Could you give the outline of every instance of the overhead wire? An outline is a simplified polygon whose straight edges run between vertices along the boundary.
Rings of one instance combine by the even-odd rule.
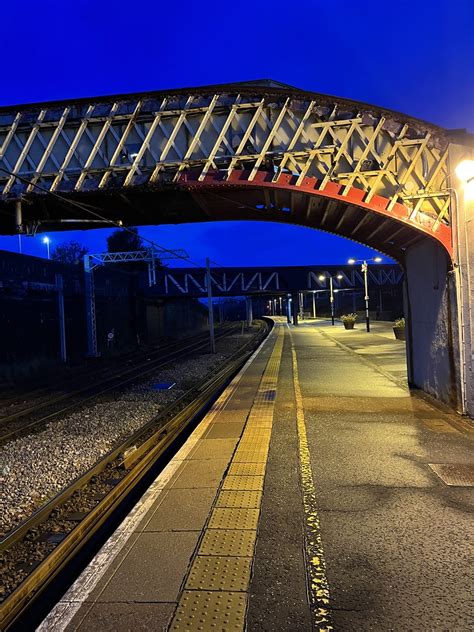
[[[50,195],[64,204],[65,203],[78,208],[104,222],[136,236],[136,233],[127,227],[124,226],[119,222],[105,217],[96,211],[101,210],[94,206],[87,208],[90,206],[65,197],[38,184],[24,177],[14,173],[0,166],[0,170],[15,178],[40,190],[41,191]],[[140,238],[163,252],[173,254],[177,259],[181,259],[199,268],[205,267],[187,257],[178,254],[174,251],[163,246],[146,237],[140,235]],[[92,207],[97,210],[91,210]]]

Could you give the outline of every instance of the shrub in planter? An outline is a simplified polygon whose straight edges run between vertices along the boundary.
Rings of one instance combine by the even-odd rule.
[[[400,318],[395,321],[393,328],[394,334],[396,339],[401,340],[405,340],[405,318]]]
[[[341,321],[343,322],[345,329],[353,329],[357,318],[357,314],[355,313],[349,313],[351,314],[342,315],[341,317]]]

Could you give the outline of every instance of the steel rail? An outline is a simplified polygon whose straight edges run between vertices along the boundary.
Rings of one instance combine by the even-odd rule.
[[[13,388],[9,389],[2,389],[2,394],[0,398],[0,410],[16,404],[20,398],[24,400],[45,397],[50,384],[53,379],[55,389],[63,388],[75,380],[87,378],[106,378],[123,374],[124,368],[117,369],[116,365],[111,365],[110,362],[119,361],[125,364],[125,368],[130,368],[133,362],[136,367],[138,362],[146,356],[147,360],[180,344],[191,340],[208,336],[207,332],[202,332],[197,334],[186,336],[178,340],[168,341],[160,346],[156,346],[147,350],[137,350],[118,356],[106,358],[106,363],[102,366],[95,367],[87,366],[80,366],[71,369],[71,373],[64,375],[53,373],[45,380],[33,380],[38,383],[29,391],[19,392]],[[7,415],[0,414],[0,425],[3,420],[26,413],[27,408],[22,408]],[[76,389],[57,397],[67,397],[79,390]]]
[[[0,419],[0,426],[15,422],[25,416],[33,413],[56,403],[75,396],[85,392],[94,391],[90,394],[60,409],[52,412],[40,418],[24,424],[17,428],[0,434],[0,445],[4,444],[14,437],[23,433],[58,415],[68,412],[106,393],[145,377],[158,369],[188,353],[196,351],[209,345],[207,333],[202,339],[195,340],[184,346],[180,346],[153,362],[147,362],[140,366],[134,366],[124,372],[106,379],[99,385],[89,385],[78,390],[60,397],[22,411],[9,417]],[[229,335],[238,327],[230,328],[218,333],[215,338],[220,339]],[[116,380],[126,375],[125,379]],[[104,383],[109,385],[103,387]]]
[[[128,463],[125,457],[116,464],[116,468],[124,467],[127,473],[84,518],[32,571],[5,600],[1,607],[0,625],[2,630],[9,628],[67,565],[97,532],[132,492],[156,462],[179,436],[193,421],[197,420],[250,356],[269,331],[269,326],[261,326],[260,332],[232,355],[224,367],[211,377],[207,376],[202,382],[194,387],[119,445],[115,447],[91,468],[6,536],[0,543],[0,552],[4,553],[23,539],[29,531],[49,519],[52,513],[72,497],[75,492],[84,488],[92,478],[101,473],[141,438],[145,437],[145,441],[133,452]],[[170,419],[165,418],[196,391],[198,395]],[[148,436],[156,425],[154,432]]]
[[[113,367],[102,367],[95,371],[86,368],[73,375],[66,376],[60,385],[66,384],[72,380],[84,377],[95,378],[104,376],[103,382],[121,376],[138,368],[149,365],[150,357],[155,357],[174,349],[182,343],[191,343],[201,339],[206,340],[208,337],[207,331],[193,336],[188,336],[183,339],[166,344],[159,348],[151,350],[147,353],[143,352],[132,354],[123,358],[126,361],[133,361],[135,355],[139,359],[143,358],[143,354],[147,356],[147,361],[139,364],[136,363],[127,367],[118,369]],[[23,408],[8,415],[0,415],[0,424],[6,423],[13,420],[67,398],[78,394],[97,385],[85,384],[84,385],[71,391],[53,397],[46,401]],[[0,402],[0,408],[6,406],[19,397],[26,397],[33,396],[37,393],[45,393],[47,388],[43,387],[32,390],[28,393],[12,396],[8,399]]]

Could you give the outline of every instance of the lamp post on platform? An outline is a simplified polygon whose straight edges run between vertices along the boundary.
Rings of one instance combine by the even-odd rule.
[[[334,296],[333,279],[335,278],[339,280],[343,278],[342,274],[339,274],[334,277],[330,275],[320,275],[318,280],[323,281],[329,278],[330,290],[330,299],[331,313],[331,317],[332,325],[335,325],[334,302]],[[314,299],[314,293],[313,296]]]
[[[48,261],[50,258],[50,241],[49,237],[45,236],[43,239],[43,243],[45,243],[47,247],[47,255]]]
[[[361,263],[361,270],[364,275],[364,284],[365,294],[364,298],[365,302],[366,322],[366,331],[370,332],[369,302],[368,283],[368,261],[372,261],[379,264],[382,260],[382,258],[377,256],[368,260],[362,259],[364,260],[356,259],[358,260],[352,258],[348,260],[348,263],[352,265],[357,263]]]
[[[312,294],[312,303],[313,319],[316,319],[316,291],[313,291]]]

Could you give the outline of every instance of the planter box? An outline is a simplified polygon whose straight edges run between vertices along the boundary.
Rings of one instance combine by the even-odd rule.
[[[343,321],[343,324],[346,330],[349,329],[354,329],[355,322],[347,322]]]
[[[393,327],[394,334],[396,339],[401,340],[405,340],[405,328],[403,327]]]

